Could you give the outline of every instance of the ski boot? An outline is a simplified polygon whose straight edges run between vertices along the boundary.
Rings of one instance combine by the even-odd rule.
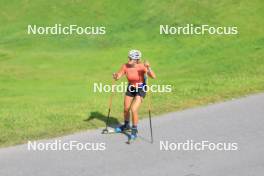
[[[137,136],[138,132],[137,128],[132,127],[131,131],[131,135],[129,136],[129,140],[135,140],[136,139],[138,135]]]
[[[115,129],[116,134],[117,133],[121,133],[127,131],[129,131],[131,129],[129,124],[125,124],[120,126],[116,128]]]

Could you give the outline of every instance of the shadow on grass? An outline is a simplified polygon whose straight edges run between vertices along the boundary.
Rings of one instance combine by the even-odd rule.
[[[95,119],[96,119],[101,121],[105,123],[107,122],[107,115],[105,115],[97,111],[93,112],[92,112],[88,115],[87,119],[83,120],[86,122],[90,122],[89,123],[96,128],[100,127],[91,121]],[[114,128],[119,125],[120,125],[119,120],[118,122],[117,118],[110,116],[109,119],[108,126]]]

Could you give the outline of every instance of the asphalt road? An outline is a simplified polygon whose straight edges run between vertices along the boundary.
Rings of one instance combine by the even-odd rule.
[[[259,176],[264,175],[264,94],[258,94],[239,99],[207,106],[164,115],[153,118],[154,140],[154,145],[149,142],[149,128],[148,119],[141,121],[139,129],[140,133],[140,138],[132,144],[126,144],[127,138],[124,134],[101,135],[101,130],[94,130],[54,139],[36,141],[40,143],[48,144],[57,140],[64,144],[72,141],[76,141],[83,144],[100,143],[105,143],[105,150],[79,151],[77,149],[70,151],[29,151],[27,144],[6,148],[0,149],[0,176],[113,176],[119,176],[123,175],[128,176],[163,176],[167,175],[180,176]],[[184,150],[179,147],[180,143],[186,143],[188,140],[197,143],[204,141],[215,144],[222,143],[235,145],[237,150],[218,151],[207,148],[203,150]],[[160,141],[168,141],[171,147],[170,150],[160,150]],[[175,149],[176,145],[179,150]]]

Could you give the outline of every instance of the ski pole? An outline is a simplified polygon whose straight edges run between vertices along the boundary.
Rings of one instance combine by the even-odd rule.
[[[149,106],[148,104],[149,108],[149,119],[150,127],[151,139],[151,143],[153,143],[154,142],[153,137],[152,123],[151,116],[151,111],[150,100],[151,96],[150,98],[150,92],[149,94],[149,98],[148,96],[149,102]]]
[[[148,90],[149,94],[147,95],[148,101],[148,108],[149,120],[150,128],[151,142],[152,144],[154,142],[153,135],[152,125],[151,114],[151,92],[152,91]],[[148,77],[146,76],[147,86],[148,84]]]
[[[103,133],[107,133],[108,131],[109,122],[112,105],[112,101],[114,92],[114,90],[112,90],[111,93],[109,100],[108,113],[106,122],[106,126],[104,130],[103,129]],[[115,81],[115,80],[113,80],[111,85],[112,89]]]

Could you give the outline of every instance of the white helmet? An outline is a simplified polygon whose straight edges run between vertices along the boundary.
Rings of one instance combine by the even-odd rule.
[[[139,60],[140,59],[142,55],[140,51],[138,50],[130,50],[128,54],[128,57],[131,59],[135,60]]]

